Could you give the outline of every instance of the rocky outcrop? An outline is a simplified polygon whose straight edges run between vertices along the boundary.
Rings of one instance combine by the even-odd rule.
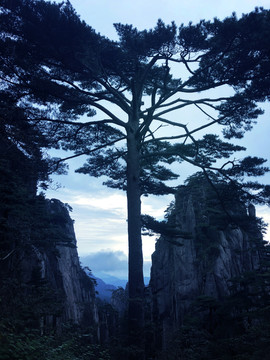
[[[170,226],[174,227],[179,232],[172,236],[161,236],[157,242],[155,251],[152,256],[151,287],[153,302],[153,315],[158,331],[159,341],[165,349],[173,332],[180,328],[184,322],[187,314],[191,310],[194,303],[200,297],[220,301],[231,294],[231,287],[233,279],[238,277],[247,272],[259,270],[260,265],[261,251],[263,244],[262,236],[257,227],[254,207],[250,207],[249,214],[241,203],[236,201],[231,203],[230,209],[226,211],[213,194],[203,186],[195,187],[181,187],[176,196],[175,205],[169,217]]]
[[[80,266],[75,235],[73,226],[73,222],[70,217],[66,206],[57,199],[47,200],[47,208],[52,220],[58,227],[57,231],[61,233],[61,240],[55,243],[55,249],[56,255],[48,254],[44,253],[40,255],[43,257],[41,264],[44,269],[42,276],[47,277],[50,282],[55,284],[60,283],[64,294],[64,309],[62,317],[63,322],[70,320],[78,324],[85,322],[94,325],[98,325],[98,315],[95,300],[95,289],[94,284],[85,273]]]
[[[62,233],[67,237],[67,242],[60,243],[56,245],[59,255],[57,258],[57,266],[62,278],[63,289],[65,294],[65,319],[74,321],[77,323],[82,323],[82,321],[86,321],[85,316],[89,316],[91,314],[90,324],[98,324],[98,319],[97,310],[95,302],[95,290],[94,285],[81,268],[78,257],[76,240],[72,221],[65,206],[59,201],[59,200],[53,199],[49,201],[48,207],[53,218],[57,218],[60,214],[62,218],[62,225],[61,223]]]
[[[37,181],[40,169],[32,159],[21,152],[4,139],[0,138],[0,198],[0,293],[1,305],[0,316],[12,322],[39,329],[41,333],[52,330],[61,331],[63,323],[70,322],[95,329],[93,336],[99,338],[98,313],[96,304],[94,283],[88,277],[80,266],[72,220],[69,215],[68,206],[55,199],[49,200],[42,195],[36,196]],[[10,147],[14,151],[7,151]]]
[[[61,331],[61,325],[69,321],[79,325],[84,325],[91,326],[96,328],[96,337],[99,338],[98,329],[98,312],[96,302],[94,284],[81,268],[77,251],[75,234],[74,233],[73,222],[70,217],[67,207],[57,199],[48,200],[42,199],[39,207],[42,213],[42,220],[39,224],[39,228],[32,232],[29,230],[30,239],[28,244],[23,244],[20,252],[16,251],[9,257],[7,267],[12,268],[16,261],[16,273],[20,272],[20,284],[31,284],[38,287],[41,283],[46,291],[50,294],[44,309],[43,314],[35,314],[40,317],[40,327],[41,333],[54,328],[57,331]]]

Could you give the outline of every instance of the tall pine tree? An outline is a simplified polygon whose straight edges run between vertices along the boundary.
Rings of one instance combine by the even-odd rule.
[[[141,196],[145,194],[165,194],[175,191],[165,182],[178,176],[167,167],[171,163],[185,161],[204,171],[207,177],[207,170],[215,171],[227,179],[233,179],[240,176],[244,163],[250,175],[263,175],[268,169],[262,166],[264,160],[250,157],[240,163],[228,161],[226,165],[218,167],[215,163],[217,159],[229,158],[234,152],[245,149],[227,142],[212,134],[199,138],[201,131],[207,132],[214,125],[221,126],[225,138],[241,138],[245,131],[251,129],[253,122],[262,112],[255,103],[269,99],[270,74],[269,69],[270,11],[259,9],[238,19],[234,15],[224,20],[202,21],[198,24],[178,27],[173,23],[166,26],[160,19],[154,29],[140,31],[131,25],[114,24],[120,40],[112,41],[98,34],[79,18],[69,2],[58,4],[43,1],[17,0],[2,0],[0,17],[1,25],[0,47],[1,94],[14,98],[18,107],[24,111],[32,128],[38,128],[48,141],[46,147],[56,147],[74,151],[73,157],[88,155],[88,161],[77,171],[94,176],[107,175],[107,186],[125,190],[127,194],[128,210],[129,276],[129,310],[130,330],[135,344],[140,344],[144,313],[144,296],[142,242],[141,237]],[[257,201],[264,202],[269,195],[269,188],[249,181],[240,185],[245,191],[254,190]],[[180,112],[187,108],[192,108],[194,112],[194,121],[189,127]],[[223,96],[216,95],[219,88],[226,89]],[[62,162],[58,160],[56,167]],[[199,117],[199,113],[206,118]]]

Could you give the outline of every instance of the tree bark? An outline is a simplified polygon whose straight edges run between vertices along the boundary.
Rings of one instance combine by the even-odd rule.
[[[143,345],[144,310],[144,291],[143,268],[142,237],[141,239],[141,206],[140,175],[140,150],[138,141],[136,138],[136,124],[134,121],[133,126],[131,125],[127,135],[128,156],[127,163],[127,197],[128,219],[128,234],[129,256],[129,331],[130,342],[142,349]]]

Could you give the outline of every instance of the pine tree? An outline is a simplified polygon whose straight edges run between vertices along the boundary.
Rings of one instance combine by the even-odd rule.
[[[262,159],[247,158],[240,163],[229,161],[221,167],[214,164],[218,159],[229,158],[234,152],[246,149],[227,142],[212,134],[199,138],[200,132],[209,130],[214,125],[220,125],[225,138],[241,138],[246,130],[251,130],[253,122],[263,111],[257,107],[257,102],[269,99],[270,74],[269,67],[270,11],[259,9],[238,19],[234,15],[224,20],[202,21],[198,24],[178,27],[173,23],[166,26],[160,19],[154,29],[140,31],[131,25],[114,24],[120,41],[112,41],[100,35],[79,18],[69,2],[58,4],[43,1],[17,0],[12,1],[2,0],[1,5],[0,65],[2,82],[1,93],[14,98],[18,107],[24,111],[32,128],[38,128],[47,140],[47,147],[56,147],[74,151],[73,157],[88,155],[88,161],[77,171],[94,176],[106,175],[108,179],[105,185],[126,190],[128,205],[129,276],[129,312],[131,332],[137,338],[140,345],[143,325],[143,265],[141,231],[141,196],[149,194],[167,194],[175,191],[165,182],[178,176],[168,168],[168,164],[185,161],[202,170],[207,177],[207,170],[215,171],[224,178],[237,184],[236,178],[240,176],[244,165],[250,174],[261,175],[268,171]],[[241,187],[248,195],[250,189],[255,190],[256,201],[264,202],[269,196],[269,187],[252,182],[242,183]],[[189,127],[180,115],[185,108],[194,108],[194,124]],[[228,95],[218,96],[209,90],[228,88]],[[205,116],[204,120],[199,119],[199,114]],[[87,114],[89,120],[80,117]],[[62,163],[58,160],[56,167]]]

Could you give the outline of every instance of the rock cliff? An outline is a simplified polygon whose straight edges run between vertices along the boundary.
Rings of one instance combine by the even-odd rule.
[[[53,289],[61,292],[63,297],[62,312],[56,319],[57,323],[61,323],[71,321],[77,324],[86,323],[93,326],[98,324],[98,314],[95,299],[95,290],[94,285],[82,269],[79,262],[76,244],[76,239],[72,222],[67,207],[57,199],[45,200],[45,204],[44,211],[47,212],[48,220],[48,228],[52,230],[47,234],[48,238],[47,240],[52,246],[46,248],[33,245],[31,249],[22,261],[25,276],[32,274],[34,268],[40,268],[41,279],[45,280]],[[54,237],[53,242],[50,236]]]
[[[33,316],[39,319],[41,333],[54,329],[61,332],[61,326],[69,321],[78,325],[84,326],[91,326],[96,328],[96,337],[99,338],[98,329],[98,313],[95,296],[95,289],[94,284],[85,273],[80,265],[76,245],[76,240],[73,227],[73,223],[65,205],[56,199],[48,200],[42,199],[40,204],[43,218],[38,227],[33,231],[29,230],[29,236],[28,243],[19,244],[14,248],[14,252],[10,253],[9,257],[1,261],[2,280],[4,281],[9,277],[10,281],[15,279],[20,283],[20,287],[25,286],[26,296],[32,297],[33,288],[46,294],[44,298],[40,293],[41,299],[38,296],[35,302],[40,301],[42,309],[33,309],[34,313]]]
[[[61,331],[61,325],[70,321],[78,325],[95,328],[93,337],[99,337],[98,328],[98,313],[96,304],[94,283],[85,273],[80,266],[72,220],[69,215],[68,207],[56,199],[48,200],[41,195],[36,197],[38,170],[30,157],[25,156],[22,152],[13,147],[13,151],[8,151],[9,147],[0,140],[0,176],[1,180],[0,185],[0,296],[1,308],[0,315],[8,321],[39,329],[41,333],[52,330]]]
[[[153,301],[153,315],[156,325],[159,341],[165,349],[173,333],[183,325],[187,314],[191,312],[196,299],[206,299],[213,301],[219,301],[231,295],[233,280],[245,273],[259,270],[261,262],[263,243],[262,237],[256,222],[254,206],[250,206],[249,213],[240,202],[234,199],[230,199],[230,207],[223,208],[214,193],[202,184],[195,186],[180,187],[175,200],[175,204],[171,209],[168,218],[169,223],[176,231],[174,235],[162,235],[156,243],[156,249],[152,256],[152,266],[150,283]]]

